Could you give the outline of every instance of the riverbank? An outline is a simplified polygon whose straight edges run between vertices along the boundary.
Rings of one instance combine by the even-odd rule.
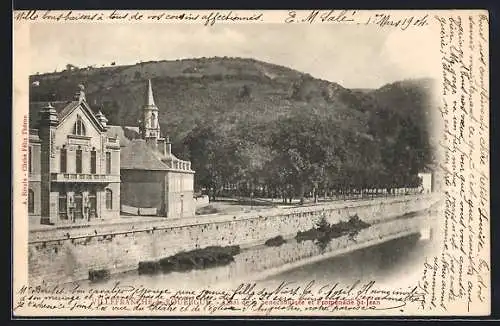
[[[57,225],[53,226],[45,225],[31,225],[29,231],[29,243],[34,243],[46,241],[60,241],[72,238],[84,237],[100,235],[117,234],[125,232],[137,232],[155,229],[159,229],[195,226],[196,225],[222,223],[234,221],[240,221],[285,215],[304,214],[310,214],[318,211],[333,212],[339,209],[346,210],[365,207],[375,207],[381,204],[406,203],[411,202],[414,207],[408,210],[417,211],[429,207],[438,199],[434,196],[428,195],[419,195],[417,196],[410,196],[386,198],[378,198],[337,202],[307,206],[274,207],[255,211],[244,212],[237,214],[230,214],[200,215],[191,217],[177,218],[172,218],[137,216],[129,216],[114,220],[98,220],[92,221],[86,224],[76,225]],[[393,216],[398,214],[387,213]],[[384,218],[389,216],[380,216]]]
[[[357,215],[364,221],[372,225],[371,229],[382,222],[413,212],[424,210],[432,206],[437,200],[432,197],[408,197],[384,201],[378,200],[331,205],[304,207],[286,210],[276,210],[262,214],[243,214],[239,216],[219,216],[206,219],[201,218],[189,220],[172,220],[153,225],[130,225],[123,229],[100,230],[96,233],[80,229],[65,236],[64,231],[56,230],[47,234],[42,231],[36,237],[31,233],[28,248],[30,282],[61,283],[87,279],[90,271],[108,270],[111,275],[137,269],[140,261],[153,261],[185,251],[201,249],[212,246],[230,246],[239,245],[242,249],[264,244],[266,240],[280,235],[285,238],[296,235],[298,231],[305,231],[313,227],[321,217],[331,224],[347,221],[350,216]],[[236,256],[235,261],[246,255],[248,261],[253,261],[257,268],[273,268],[275,262],[279,265],[321,253],[315,244],[308,241],[298,245],[286,243],[278,247],[269,247],[265,257],[254,257],[250,250]],[[228,276],[235,277],[239,271],[235,271]],[[403,229],[408,220],[398,226]]]
[[[319,248],[311,239],[298,243],[292,235],[285,238],[286,242],[278,247],[271,247],[264,245],[258,245],[244,249],[234,257],[234,261],[227,265],[204,269],[193,270],[182,272],[161,273],[152,275],[140,274],[137,270],[115,275],[109,281],[102,283],[103,287],[112,286],[116,283],[141,285],[151,288],[174,288],[180,290],[195,290],[201,287],[209,289],[224,289],[233,288],[242,283],[257,282],[264,284],[269,282],[276,286],[283,280],[293,281],[299,278],[306,280],[321,279],[323,273],[331,274],[340,269],[350,276],[361,277],[366,267],[362,259],[359,263],[349,262],[350,270],[348,266],[333,266],[327,270],[323,269],[312,272],[300,271],[303,269],[307,270],[316,264],[321,264],[336,257],[348,257],[353,253],[368,248],[375,247],[401,239],[411,237],[420,237],[419,232],[431,226],[436,217],[422,215],[409,220],[399,219],[394,219],[390,222],[368,228],[362,231],[354,239],[348,236],[332,239],[325,249]],[[379,261],[378,265],[397,263],[385,260],[380,257],[371,257],[365,260]],[[400,248],[393,247],[394,255],[399,252]],[[333,279],[338,280],[338,277],[325,280],[329,282]],[[370,276],[367,270],[366,275]]]

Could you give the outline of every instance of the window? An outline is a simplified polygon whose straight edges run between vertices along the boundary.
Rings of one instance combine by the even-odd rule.
[[[85,126],[80,116],[78,116],[73,129],[73,134],[76,135],[84,136],[86,135],[86,131]]]
[[[111,152],[106,152],[106,174],[111,174]]]
[[[112,209],[112,191],[110,189],[106,189],[105,191],[106,197],[106,209]]]
[[[59,196],[59,216],[61,220],[66,220],[68,219],[67,208],[67,197],[66,193],[60,193]]]
[[[91,164],[90,162],[91,168],[91,174],[96,174],[96,152],[97,151],[93,150],[91,152]]]
[[[60,153],[60,172],[62,173],[66,173],[67,171],[67,149],[64,147],[62,147]]]
[[[32,189],[29,189],[28,192],[28,213],[34,213],[34,193]]]
[[[151,124],[151,128],[157,128],[157,122],[156,113],[154,112],[152,112]]]
[[[78,148],[76,151],[76,173],[82,173],[82,152],[81,148]]]
[[[32,148],[30,145],[28,148],[28,170],[30,174],[32,171]]]

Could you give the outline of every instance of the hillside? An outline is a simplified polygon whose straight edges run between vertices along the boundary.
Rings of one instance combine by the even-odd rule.
[[[144,99],[146,80],[151,78],[154,90],[156,103],[160,109],[160,119],[164,131],[168,131],[172,139],[180,140],[199,123],[209,119],[216,119],[221,126],[229,127],[239,120],[247,120],[251,122],[268,121],[304,110],[310,110],[319,114],[337,115],[340,120],[352,122],[355,126],[363,123],[363,116],[356,111],[358,99],[353,92],[334,83],[315,79],[310,76],[291,69],[250,59],[228,58],[207,58],[172,61],[146,62],[128,66],[68,70],[58,73],[43,74],[30,77],[30,101],[40,101],[71,98],[78,84],[83,83],[86,87],[87,100],[90,104],[102,106],[111,124],[136,125]],[[33,85],[32,81],[39,81],[39,86]]]
[[[396,82],[374,90],[365,89],[349,90],[335,83],[319,79],[292,69],[251,59],[218,57],[169,61],[145,62],[127,66],[114,66],[102,68],[72,68],[62,72],[30,76],[30,101],[52,101],[72,98],[78,84],[85,84],[87,100],[93,107],[100,107],[109,119],[109,124],[136,126],[144,100],[147,78],[152,80],[156,104],[159,108],[162,131],[171,137],[175,153],[185,159],[191,159],[197,174],[197,184],[209,187],[222,184],[261,179],[268,172],[267,182],[281,180],[280,188],[287,184],[301,189],[305,185],[317,187],[317,180],[330,180],[336,184],[341,183],[347,184],[363,182],[371,178],[371,183],[396,184],[412,182],[412,176],[432,160],[426,118],[431,107],[428,102],[432,80],[421,79]],[[34,122],[38,112],[30,112],[30,122]],[[356,180],[347,179],[347,170]],[[339,171],[344,171],[344,179],[339,179]]]
[[[414,79],[395,82],[384,86],[367,94],[372,111],[369,118],[370,134],[379,139],[383,140],[383,146],[381,146],[381,152],[385,166],[400,167],[400,171],[410,167],[411,174],[427,166],[434,163],[432,148],[437,145],[437,140],[431,137],[431,131],[434,127],[431,118],[432,111],[436,109],[432,99],[436,81],[432,79]]]

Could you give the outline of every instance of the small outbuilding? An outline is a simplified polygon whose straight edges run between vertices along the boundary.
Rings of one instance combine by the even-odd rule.
[[[150,80],[148,82],[145,104],[142,109],[142,116],[138,127],[109,126],[108,132],[122,141],[123,146],[120,153],[121,201],[121,214],[173,217],[178,218],[194,216],[196,204],[194,197],[194,172],[191,168],[191,162],[179,159],[171,153],[171,144],[168,138],[162,137],[158,119],[159,110],[155,103]]]

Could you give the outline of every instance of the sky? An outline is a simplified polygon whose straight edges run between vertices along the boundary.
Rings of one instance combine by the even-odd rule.
[[[420,30],[403,32],[396,29],[378,29],[374,27],[338,25],[233,24],[217,24],[211,27],[189,24],[71,24],[36,23],[30,26],[30,70],[31,74],[64,70],[67,63],[81,67],[92,65],[99,67],[114,62],[118,65],[134,64],[140,61],[173,60],[187,58],[221,56],[251,58],[292,68],[349,88],[377,88],[391,82],[410,78],[433,77],[438,72],[436,51],[427,44],[439,44],[432,38],[436,35]]]

